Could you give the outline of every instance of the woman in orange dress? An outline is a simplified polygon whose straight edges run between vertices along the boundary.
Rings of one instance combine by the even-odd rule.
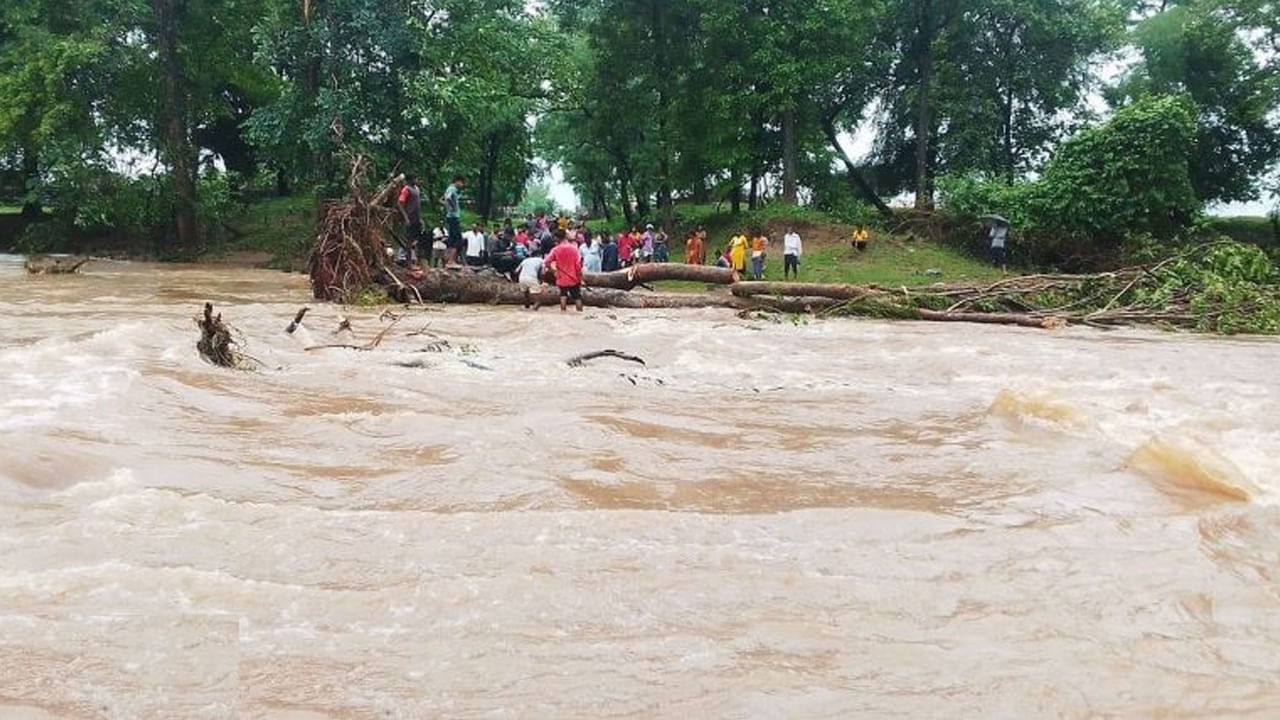
[[[686,263],[693,265],[703,265],[705,262],[705,247],[699,233],[695,232],[689,235],[686,241]]]

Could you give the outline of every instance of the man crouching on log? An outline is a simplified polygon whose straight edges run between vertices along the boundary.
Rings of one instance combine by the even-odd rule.
[[[562,229],[556,231],[557,245],[546,258],[546,266],[554,272],[556,284],[560,295],[560,307],[563,313],[567,311],[567,302],[571,297],[575,302],[578,312],[583,312],[582,289],[583,267],[581,255],[576,247],[568,239],[566,231]]]

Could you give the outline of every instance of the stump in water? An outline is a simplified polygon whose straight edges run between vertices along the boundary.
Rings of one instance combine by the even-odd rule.
[[[240,367],[243,361],[242,357],[235,349],[235,344],[229,328],[223,323],[220,313],[214,316],[212,303],[205,303],[202,318],[196,320],[202,336],[197,343],[197,349],[203,358],[212,364],[224,367]]]

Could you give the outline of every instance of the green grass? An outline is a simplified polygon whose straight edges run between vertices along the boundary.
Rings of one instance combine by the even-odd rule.
[[[20,214],[22,209],[20,206],[4,205],[0,205],[0,215],[13,215]]]
[[[235,231],[225,241],[210,249],[208,255],[215,257],[243,251],[265,252],[274,257],[270,264],[274,267],[298,269],[303,266],[315,237],[316,203],[311,195],[268,199],[248,204],[243,213],[228,219],[227,225]]]
[[[999,270],[947,247],[891,239],[874,244],[861,254],[846,246],[823,247],[808,252],[802,257],[799,278],[800,282],[844,284],[872,284],[890,287],[927,285],[941,282],[951,284],[992,282],[1003,276]],[[764,278],[769,281],[784,281],[781,249],[775,245],[768,257]],[[703,291],[706,286],[693,282],[672,282],[658,283],[660,290],[679,292]],[[684,253],[682,248],[671,255],[671,262],[684,262]],[[934,269],[940,274],[926,274]]]
[[[806,218],[817,238],[805,237],[806,232],[800,232],[806,243],[798,281],[811,283],[872,284],[890,287],[926,285],[936,283],[984,283],[999,279],[1003,274],[984,261],[953,247],[875,232],[866,252],[857,253],[846,241],[852,227]],[[771,281],[783,281],[783,264],[780,234],[772,236],[764,279]],[[703,223],[708,227],[708,259],[728,241],[730,231],[718,222]],[[705,289],[701,283],[660,282],[660,289],[681,292],[701,291]],[[685,252],[682,241],[676,241],[671,248],[671,262],[684,262]]]

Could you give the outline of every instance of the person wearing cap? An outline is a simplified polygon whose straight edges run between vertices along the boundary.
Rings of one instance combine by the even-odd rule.
[[[654,252],[654,235],[653,230],[654,228],[652,224],[646,224],[644,233],[641,237],[640,252],[640,258],[641,262],[651,262]]]

